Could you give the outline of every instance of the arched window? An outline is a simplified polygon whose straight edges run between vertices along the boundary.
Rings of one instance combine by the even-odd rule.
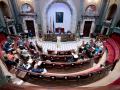
[[[21,12],[24,13],[34,13],[34,9],[33,8],[30,4],[26,3],[24,3],[21,7]]]
[[[114,16],[117,9],[117,5],[115,4],[111,5],[111,6],[109,10],[108,17],[107,15],[107,20],[109,20],[113,19]]]
[[[86,8],[85,13],[85,15],[90,16],[95,16],[96,14],[96,6],[94,5],[90,5]]]

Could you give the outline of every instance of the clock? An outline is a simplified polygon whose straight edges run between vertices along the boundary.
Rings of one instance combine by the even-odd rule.
[[[21,8],[21,12],[24,13],[28,13],[32,12],[32,8],[31,5],[30,5],[26,3],[22,5]]]

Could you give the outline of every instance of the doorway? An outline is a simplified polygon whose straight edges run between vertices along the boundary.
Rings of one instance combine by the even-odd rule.
[[[15,35],[14,29],[13,26],[10,26],[9,29],[10,34]]]
[[[83,33],[84,38],[85,37],[89,37],[90,32],[92,23],[92,21],[85,21],[85,23]]]
[[[109,13],[107,17],[107,20],[109,20],[113,19],[117,9],[117,5],[116,4],[112,4],[114,5],[111,5]]]
[[[34,21],[32,20],[26,20],[26,26],[29,34],[31,31],[33,37],[34,35],[35,37],[35,32]]]
[[[108,31],[108,28],[104,28],[103,33],[103,35],[106,35]]]

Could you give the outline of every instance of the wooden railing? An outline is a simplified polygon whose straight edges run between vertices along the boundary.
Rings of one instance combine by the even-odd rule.
[[[63,34],[59,35],[61,36],[61,42],[71,41],[75,41],[76,39],[76,38],[75,34]],[[57,35],[55,34],[44,34],[43,36],[43,40],[46,41],[52,41],[56,42],[57,40]]]
[[[18,68],[17,67],[17,71],[16,73],[17,77],[18,77],[27,81],[29,79],[27,78],[32,78],[36,80],[37,78],[37,80],[41,79],[39,80],[49,81],[53,81],[51,82],[58,81],[71,82],[71,81],[73,82],[74,81],[82,85],[88,84],[96,81],[99,80],[107,75],[108,75],[108,74],[112,67],[112,65],[108,65],[110,66],[106,66],[105,68],[95,67],[97,68],[91,68],[90,70],[82,72],[78,72],[65,74],[52,73],[48,73],[50,72],[44,74],[38,73],[36,73],[29,71]]]

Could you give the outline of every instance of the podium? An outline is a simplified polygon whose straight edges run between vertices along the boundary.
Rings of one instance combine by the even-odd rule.
[[[64,33],[64,28],[58,27],[60,28],[56,28],[55,33]]]

